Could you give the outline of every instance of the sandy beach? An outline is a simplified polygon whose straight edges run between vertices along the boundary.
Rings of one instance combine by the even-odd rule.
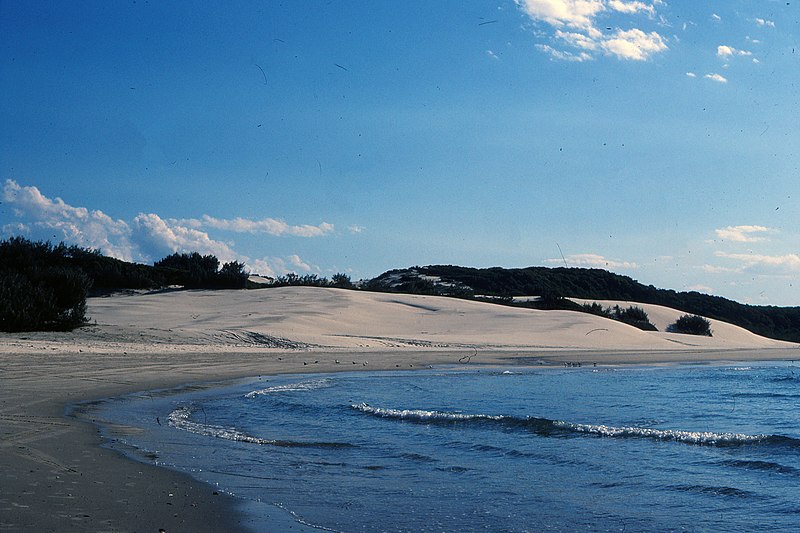
[[[535,311],[453,299],[315,288],[285,288],[248,291],[181,291],[125,295],[89,299],[90,324],[74,332],[1,334],[0,343],[0,531],[233,531],[245,529],[232,499],[181,474],[123,458],[117,452],[101,447],[101,439],[91,421],[64,414],[68,405],[142,390],[174,387],[185,383],[214,382],[264,374],[422,368],[446,364],[469,365],[596,363],[600,365],[792,359],[800,357],[799,345],[766,339],[729,324],[712,321],[713,338],[644,331],[592,315],[563,311]],[[641,305],[661,331],[683,313],[662,307]]]

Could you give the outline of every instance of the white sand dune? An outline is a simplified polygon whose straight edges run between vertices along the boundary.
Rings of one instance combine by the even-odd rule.
[[[712,320],[713,338],[662,332],[683,312],[649,304],[635,304],[645,309],[660,332],[648,332],[614,321],[583,313],[567,311],[540,311],[441,297],[396,294],[307,287],[284,287],[246,291],[178,291],[93,298],[88,301],[88,315],[94,324],[65,337],[61,334],[61,344],[72,343],[75,349],[103,352],[128,351],[145,352],[171,350],[189,351],[266,349],[341,350],[455,350],[469,348],[498,351],[567,350],[637,350],[646,351],[790,348],[798,345],[764,338],[732,325]],[[634,304],[628,302],[602,301],[603,306]],[[47,340],[41,334],[29,338]]]

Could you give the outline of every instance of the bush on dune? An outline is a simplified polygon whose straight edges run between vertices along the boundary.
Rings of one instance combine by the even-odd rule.
[[[68,265],[69,248],[63,245],[54,247],[49,243],[36,243],[17,237],[0,242],[0,321],[0,331],[70,330],[85,323],[86,297],[93,282],[81,269]]]
[[[667,331],[675,333],[698,335],[712,337],[712,332],[709,321],[703,317],[696,315],[682,315],[675,323],[668,326]]]
[[[249,274],[244,268],[244,264],[236,261],[225,263],[220,270],[218,259],[212,255],[204,255],[194,252],[189,254],[185,253],[174,253],[154,263],[155,270],[161,274],[170,285],[180,285],[188,288],[241,289],[246,287]]]
[[[584,312],[620,321],[646,331],[657,331],[656,326],[650,322],[649,317],[644,309],[636,306],[631,306],[626,309],[622,309],[618,304],[610,308],[606,308],[594,301],[592,304],[585,304],[581,307]]]

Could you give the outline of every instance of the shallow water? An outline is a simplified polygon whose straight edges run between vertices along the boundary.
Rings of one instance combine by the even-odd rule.
[[[105,403],[97,415],[105,421],[143,428],[139,435],[106,433],[116,445],[135,446],[139,456],[187,472],[241,498],[255,515],[282,513],[301,524],[337,531],[639,531],[799,530],[800,521],[800,369],[789,363],[743,365],[603,368],[466,369],[264,377],[221,388],[135,394]]]

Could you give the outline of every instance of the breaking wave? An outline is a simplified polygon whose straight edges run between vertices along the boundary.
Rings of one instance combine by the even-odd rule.
[[[234,428],[229,428],[221,426],[196,422],[190,419],[194,411],[190,406],[180,406],[171,412],[168,418],[170,426],[181,430],[200,435],[253,444],[286,447],[339,448],[352,447],[353,444],[337,442],[309,442],[269,439],[253,436]]]
[[[469,414],[431,410],[409,409],[395,409],[374,407],[364,403],[350,405],[352,409],[375,417],[419,423],[442,425],[446,426],[459,425],[493,426],[503,429],[522,429],[541,436],[573,436],[585,434],[608,438],[637,438],[664,441],[673,441],[692,445],[725,446],[760,444],[769,444],[800,447],[800,440],[778,435],[750,435],[742,433],[695,431],[635,427],[582,424],[537,417],[523,417],[481,414]]]
[[[252,391],[244,395],[247,398],[252,398],[263,395],[286,392],[298,392],[315,390],[332,386],[332,381],[328,378],[313,380],[301,382],[274,386]]]

